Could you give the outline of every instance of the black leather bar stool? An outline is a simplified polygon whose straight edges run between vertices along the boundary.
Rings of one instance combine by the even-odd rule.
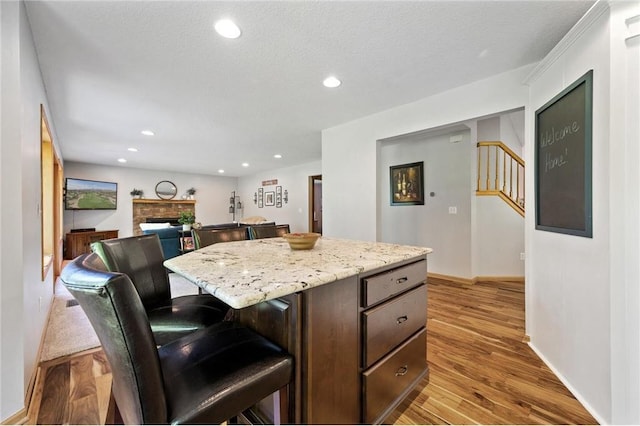
[[[250,227],[250,231],[251,239],[255,239],[272,238],[278,237],[276,225],[254,225]]]
[[[194,245],[196,249],[217,243],[233,241],[240,241],[249,239],[248,228],[244,227],[238,227],[240,228],[218,229],[192,229],[192,234],[194,241]]]
[[[248,329],[229,322],[221,323],[190,334],[157,349],[142,301],[128,276],[124,274],[97,270],[93,267],[99,264],[96,253],[79,256],[63,269],[60,279],[79,303],[95,329],[112,370],[112,393],[124,424],[160,424],[199,423],[218,424],[240,413],[276,391],[287,388],[292,378],[293,358],[270,341]],[[282,422],[288,422],[286,412]]]
[[[175,339],[223,320],[231,308],[226,304],[213,296],[208,294],[189,295],[172,298],[168,273],[163,264],[164,258],[161,245],[157,233],[139,236],[113,239],[92,243],[91,248],[102,260],[108,271],[125,273],[132,281],[146,310],[157,345],[163,345]]]
[[[276,225],[276,236],[281,237],[286,234],[290,233],[290,228],[289,224],[278,224],[280,225]]]

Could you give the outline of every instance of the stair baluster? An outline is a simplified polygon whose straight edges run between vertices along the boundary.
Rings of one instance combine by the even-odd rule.
[[[492,195],[499,196],[517,212],[524,217],[524,161],[503,143],[499,141],[483,141],[477,143],[478,150],[477,195]],[[491,182],[492,169],[495,170],[495,179],[492,186]],[[486,177],[485,187],[482,187],[482,182],[481,175]],[[486,161],[483,161],[483,147],[486,154]],[[500,161],[500,154],[502,151],[502,161]],[[514,185],[515,187],[515,198],[514,195]],[[495,158],[493,155],[493,150],[495,153]]]

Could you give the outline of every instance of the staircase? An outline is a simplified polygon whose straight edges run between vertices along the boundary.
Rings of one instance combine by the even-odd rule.
[[[491,195],[500,197],[517,212],[524,217],[525,210],[524,199],[524,161],[503,143],[499,141],[483,141],[477,143],[478,162],[477,175],[477,186],[476,195],[480,196]]]

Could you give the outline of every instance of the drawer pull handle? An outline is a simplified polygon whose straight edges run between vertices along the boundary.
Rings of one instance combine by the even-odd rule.
[[[397,370],[395,374],[396,377],[406,375],[408,371],[408,365],[404,365]]]
[[[406,321],[407,321],[408,317],[405,315],[397,318],[397,323],[400,324]]]
[[[409,280],[408,279],[407,277],[401,277],[403,278],[398,278],[396,281],[397,284],[401,284]]]

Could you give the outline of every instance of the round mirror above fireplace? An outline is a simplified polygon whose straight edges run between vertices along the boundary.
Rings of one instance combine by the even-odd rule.
[[[169,181],[160,181],[155,188],[156,195],[161,199],[168,200],[173,199],[177,193],[177,189],[174,183]]]

